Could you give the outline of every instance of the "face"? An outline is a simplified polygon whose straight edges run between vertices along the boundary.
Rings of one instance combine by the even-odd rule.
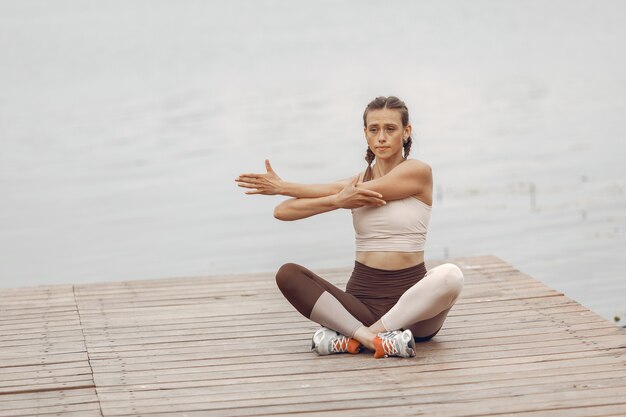
[[[367,125],[364,129],[366,139],[369,147],[373,152],[377,159],[392,159],[402,158],[403,142],[411,135],[411,126],[402,127],[401,114],[399,110],[391,109],[380,109],[369,111],[366,118]]]

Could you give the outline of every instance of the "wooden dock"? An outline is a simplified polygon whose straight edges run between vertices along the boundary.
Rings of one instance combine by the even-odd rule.
[[[492,256],[454,259],[466,275],[465,291],[439,335],[430,342],[418,344],[418,356],[411,359],[391,358],[376,360],[368,353],[320,357],[309,351],[311,335],[318,326],[301,317],[284,299],[276,287],[272,273],[8,289],[0,289],[0,416],[252,416],[270,415],[353,416],[472,416],[513,415],[517,417],[568,416],[626,416],[626,332],[575,302]],[[336,284],[344,285],[352,270],[348,268],[315,271]],[[430,268],[440,262],[428,262]]]

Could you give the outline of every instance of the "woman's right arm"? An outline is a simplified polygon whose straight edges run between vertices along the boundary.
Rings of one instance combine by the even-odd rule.
[[[313,198],[292,198],[284,201],[275,207],[274,212],[274,218],[285,221],[291,221],[306,218],[318,214],[334,210],[338,208],[334,194],[333,196],[328,196]]]
[[[358,175],[352,181],[342,186],[341,191],[335,194],[327,196],[312,198],[294,198],[284,201],[277,206],[274,211],[274,217],[280,220],[289,221],[297,220],[341,208],[356,208],[366,206],[380,206],[386,204],[380,193],[364,189],[359,189],[355,187],[358,181]]]

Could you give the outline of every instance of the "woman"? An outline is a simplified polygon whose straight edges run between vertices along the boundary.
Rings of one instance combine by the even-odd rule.
[[[314,334],[312,349],[321,355],[344,352],[357,353],[364,347],[373,350],[376,358],[389,356],[410,357],[415,356],[415,342],[428,340],[438,333],[449,311],[459,297],[463,284],[463,273],[454,264],[443,264],[426,272],[424,261],[424,248],[432,203],[432,173],[429,165],[419,160],[407,159],[412,143],[408,109],[399,98],[391,97],[378,97],[368,104],[363,115],[365,138],[368,146],[366,155],[367,169],[355,176],[329,184],[308,185],[285,182],[275,173],[266,159],[266,174],[242,174],[236,180],[239,186],[253,190],[245,194],[284,195],[294,197],[281,203],[275,208],[274,217],[288,222],[337,209],[351,209],[356,236],[356,256],[355,265],[345,291],[337,288],[303,266],[291,263],[284,264],[275,275],[278,287],[291,304],[304,316],[324,326]]]

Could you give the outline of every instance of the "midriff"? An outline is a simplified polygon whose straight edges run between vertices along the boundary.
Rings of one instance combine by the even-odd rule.
[[[398,252],[376,251],[356,251],[356,260],[361,263],[373,268],[389,270],[396,270],[411,267],[424,262],[424,252]]]

